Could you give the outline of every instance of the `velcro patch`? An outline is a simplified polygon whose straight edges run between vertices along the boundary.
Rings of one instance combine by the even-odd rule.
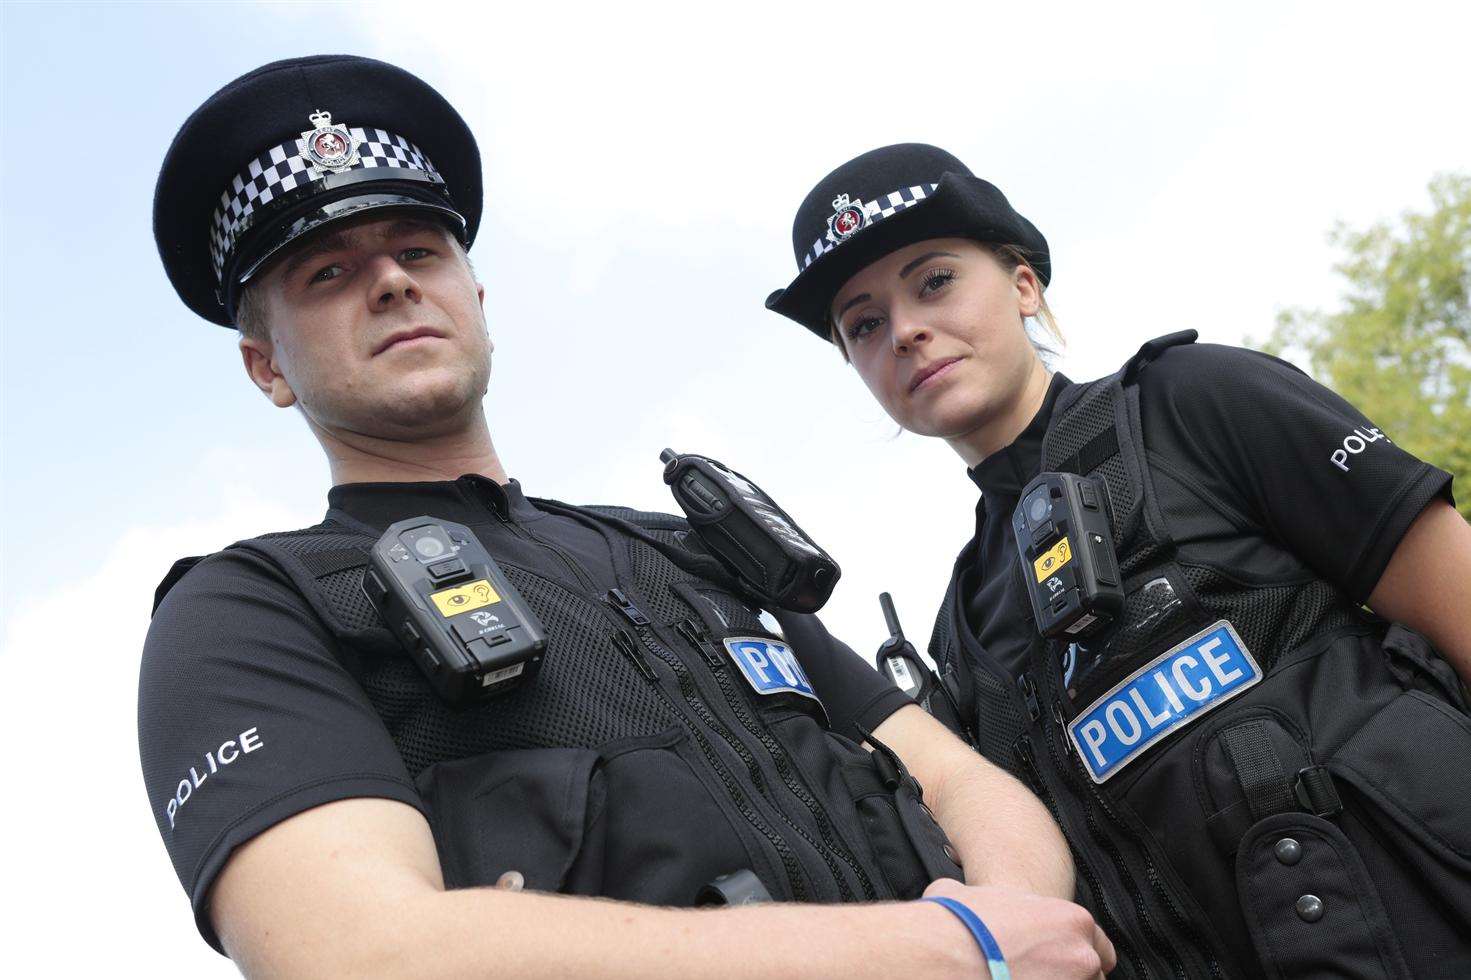
[[[819,700],[806,675],[791,648],[784,642],[762,637],[728,637],[723,640],[725,648],[736,665],[757,693],[767,695],[788,692]]]
[[[1145,664],[1087,707],[1068,726],[1068,733],[1092,780],[1101,784],[1165,736],[1193,722],[1258,683],[1264,674],[1230,623],[1222,619]]]

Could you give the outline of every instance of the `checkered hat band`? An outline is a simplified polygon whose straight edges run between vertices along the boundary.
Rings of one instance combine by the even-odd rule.
[[[331,171],[318,167],[306,154],[306,140],[304,136],[287,141],[264,152],[235,177],[221,196],[219,205],[212,217],[210,232],[210,252],[216,279],[222,279],[225,260],[255,212],[280,196],[331,173],[386,167],[418,171],[441,183],[442,179],[424,153],[405,138],[376,128],[349,127],[348,131],[357,147],[357,158],[349,167]]]
[[[898,189],[871,201],[853,201],[862,207],[866,218],[864,228],[912,206],[925,198],[938,187],[938,182]],[[822,255],[849,239],[839,239],[829,228],[823,236],[816,240],[811,249],[805,256],[803,262],[804,269]]]

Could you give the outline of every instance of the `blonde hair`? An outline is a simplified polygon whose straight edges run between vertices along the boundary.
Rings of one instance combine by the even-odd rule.
[[[1045,288],[1023,249],[1015,245],[1003,243],[977,242],[979,246],[991,254],[1005,272],[1013,274],[1018,267],[1026,266],[1037,277],[1039,285],[1044,291],[1039,295],[1039,308],[1033,316],[1026,318],[1026,329],[1029,340],[1039,356],[1045,361],[1058,357],[1066,341],[1045,297]],[[846,363],[850,360],[836,322],[829,311],[828,318],[829,337]]]

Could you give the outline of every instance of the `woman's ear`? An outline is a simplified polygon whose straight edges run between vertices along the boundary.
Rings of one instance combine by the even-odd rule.
[[[1013,271],[1012,275],[1014,287],[1016,289],[1020,313],[1024,318],[1035,316],[1041,307],[1042,285],[1034,270],[1022,262]]]

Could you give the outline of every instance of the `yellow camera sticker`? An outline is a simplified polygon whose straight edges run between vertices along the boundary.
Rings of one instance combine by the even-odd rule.
[[[1039,583],[1055,573],[1070,561],[1072,557],[1069,541],[1066,536],[1034,562],[1034,572]]]
[[[500,601],[500,597],[488,581],[483,579],[471,583],[447,589],[431,594],[430,597],[442,615],[448,617],[477,609]]]

